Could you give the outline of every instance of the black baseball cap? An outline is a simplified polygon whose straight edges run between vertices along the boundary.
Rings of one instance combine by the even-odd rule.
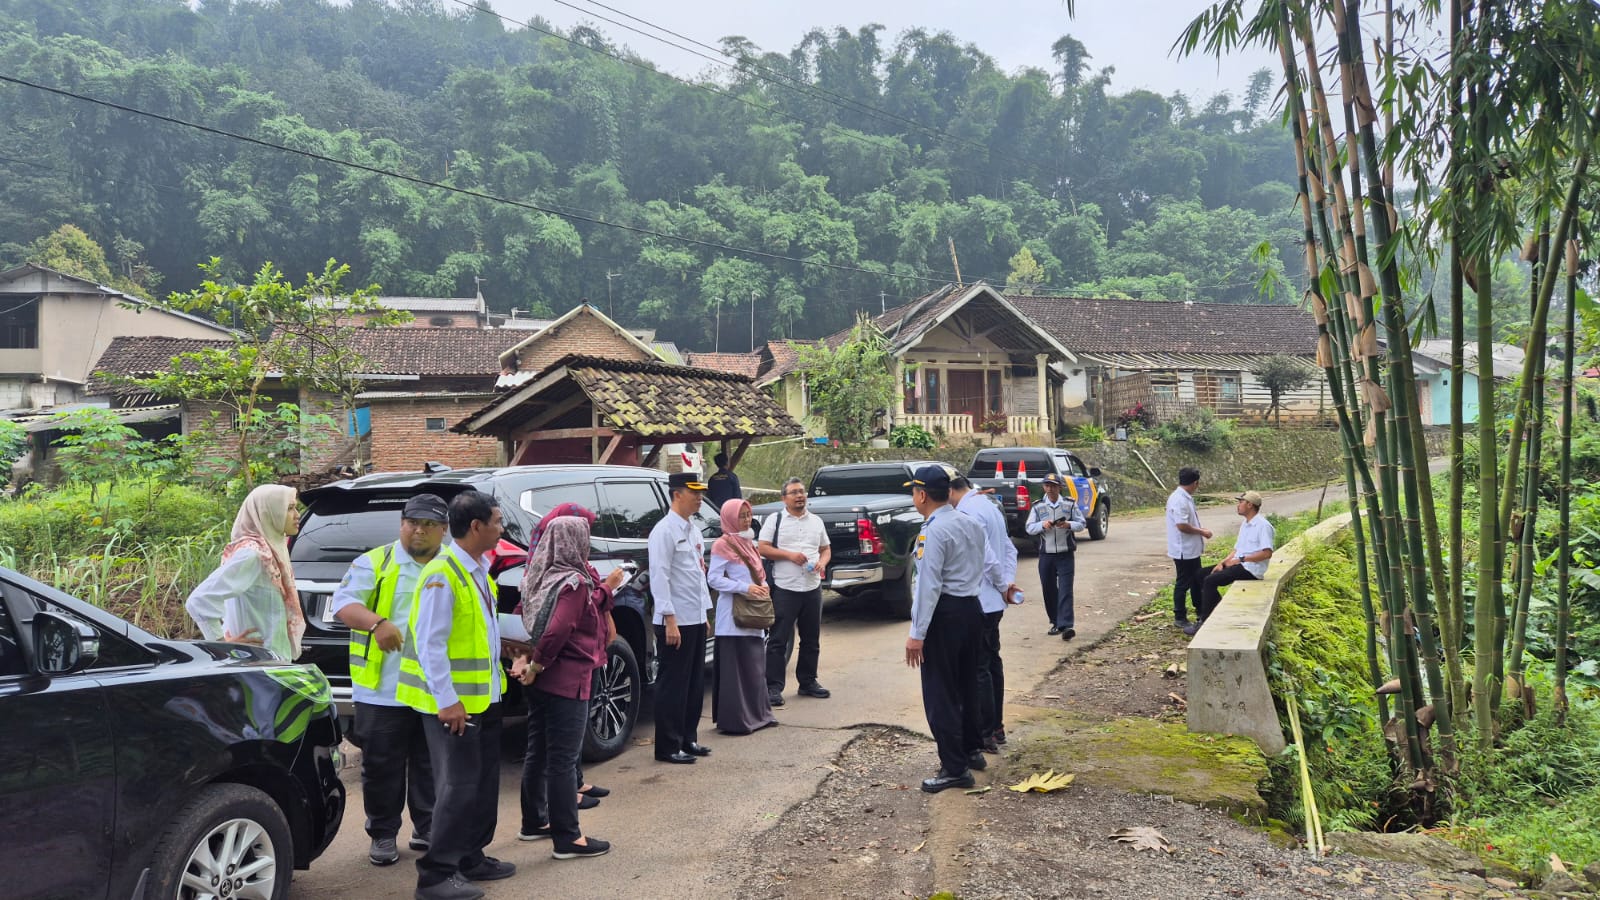
[[[948,467],[943,465],[928,465],[918,468],[913,474],[912,479],[902,485],[938,489],[948,489],[955,473]]]
[[[669,475],[668,481],[669,489],[677,489],[684,488],[694,491],[704,492],[708,489],[707,485],[699,480],[701,476],[693,472],[682,472]]]
[[[444,499],[435,494],[426,493],[412,496],[403,507],[402,517],[408,519],[417,519],[445,523],[449,521],[448,507]]]

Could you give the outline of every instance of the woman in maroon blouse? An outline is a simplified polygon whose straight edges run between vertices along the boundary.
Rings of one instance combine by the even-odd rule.
[[[532,656],[517,659],[511,672],[527,687],[530,736],[537,731],[542,740],[529,740],[530,759],[524,765],[522,839],[553,838],[555,859],[567,859],[602,855],[610,848],[608,842],[584,837],[579,829],[576,766],[586,726],[593,671],[605,661],[608,636],[607,615],[613,590],[624,575],[620,568],[604,581],[598,581],[589,563],[590,524],[582,517],[562,516],[551,519],[533,552],[525,582],[533,588],[525,593],[525,620],[538,597],[553,605],[545,630],[534,645]],[[543,778],[538,777],[540,756],[543,762]]]

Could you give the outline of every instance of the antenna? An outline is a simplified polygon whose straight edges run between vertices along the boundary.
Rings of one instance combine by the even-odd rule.
[[[623,272],[612,273],[608,271],[606,275],[608,291],[608,314],[611,318],[615,319],[614,305],[612,295],[612,279],[622,276]]]
[[[959,287],[963,286],[956,250],[952,237],[947,236],[947,241],[956,279],[956,286]]]

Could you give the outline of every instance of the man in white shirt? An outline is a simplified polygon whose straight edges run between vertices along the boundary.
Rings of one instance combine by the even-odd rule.
[[[1006,606],[1016,600],[1018,592],[1015,582],[1018,553],[1008,534],[1004,513],[990,497],[976,491],[968,478],[960,475],[951,481],[950,501],[959,513],[975,519],[983,526],[986,540],[983,573],[978,595],[984,618],[984,628],[977,674],[980,698],[978,730],[981,742],[979,749],[986,753],[999,754],[998,743],[1004,739],[1002,720],[1004,696],[1004,673],[1000,650],[1000,625]]]
[[[672,474],[668,481],[670,509],[652,529],[648,541],[650,590],[654,606],[653,617],[659,665],[655,704],[655,760],[680,764],[692,764],[712,751],[698,743],[698,724],[704,705],[704,653],[710,597],[707,581],[703,534],[690,518],[700,508],[707,487],[694,472]]]
[[[1178,486],[1166,502],[1167,554],[1174,561],[1176,572],[1174,599],[1175,624],[1180,628],[1191,627],[1188,610],[1191,601],[1198,617],[1201,606],[1202,567],[1201,562],[1205,541],[1212,537],[1212,532],[1201,527],[1198,511],[1193,496],[1199,485],[1200,471],[1193,467],[1184,467],[1178,473]]]
[[[368,860],[381,867],[398,861],[396,842],[403,809],[409,804],[413,827],[410,848],[419,852],[428,849],[435,792],[422,718],[396,697],[402,646],[409,627],[416,590],[423,567],[437,556],[446,533],[449,514],[444,499],[431,493],[411,497],[403,507],[399,540],[357,557],[329,601],[333,614],[351,630],[351,669],[355,715],[354,740],[362,749],[361,785],[367,832],[371,841]]]
[[[1265,576],[1275,543],[1275,531],[1266,517],[1259,515],[1263,498],[1257,491],[1247,491],[1237,496],[1236,510],[1244,519],[1232,554],[1220,563],[1205,577],[1202,588],[1202,606],[1200,616],[1202,624],[1220,602],[1220,589],[1239,580],[1259,580]]]
[[[1056,473],[1048,473],[1043,480],[1045,498],[1034,502],[1025,525],[1025,532],[1039,538],[1038,567],[1044,607],[1051,624],[1048,634],[1070,641],[1075,635],[1075,617],[1074,596],[1076,533],[1087,529],[1086,517],[1074,499],[1063,496],[1064,479]]]
[[[831,546],[824,522],[806,508],[807,488],[799,478],[790,478],[783,487],[784,510],[769,516],[761,527],[758,551],[763,558],[772,561],[772,596],[776,618],[767,638],[767,685],[772,706],[784,706],[783,694],[789,660],[793,652],[796,630],[799,636],[799,652],[795,670],[800,695],[826,699],[831,693],[816,680],[820,654],[821,586],[831,559]]]

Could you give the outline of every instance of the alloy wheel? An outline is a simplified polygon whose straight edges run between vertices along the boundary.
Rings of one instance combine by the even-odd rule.
[[[262,825],[249,819],[236,818],[221,822],[197,842],[183,868],[179,897],[185,900],[272,900],[277,872],[277,854],[270,835]]]

